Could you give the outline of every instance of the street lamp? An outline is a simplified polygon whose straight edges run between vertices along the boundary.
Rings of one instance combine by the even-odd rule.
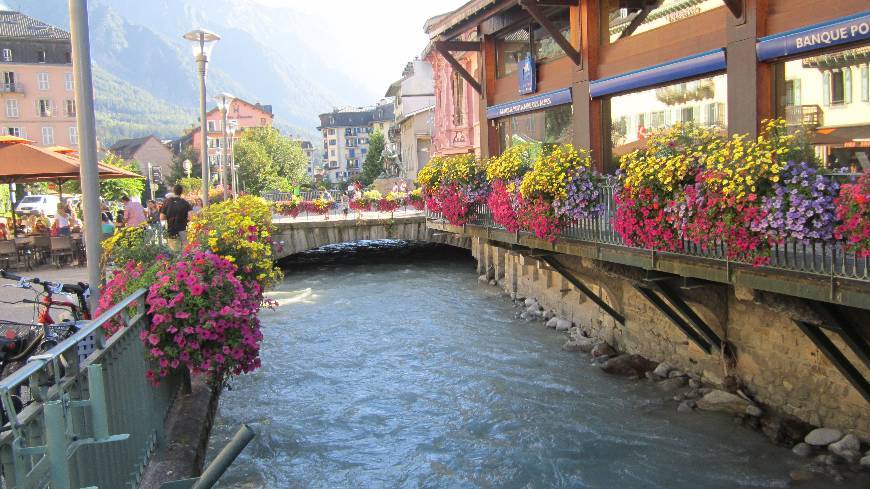
[[[238,129],[238,122],[234,120],[229,123],[228,131],[230,135],[230,156],[231,154],[230,162],[231,182],[234,198],[238,195],[238,182],[234,151],[234,136]]]
[[[202,198],[204,206],[208,204],[209,170],[207,147],[206,94],[206,66],[215,43],[221,38],[216,33],[202,29],[196,29],[184,35],[183,38],[191,42],[193,54],[197,63],[200,86],[200,105],[201,133],[202,137],[201,146],[202,188]]]
[[[220,165],[220,179],[223,189],[223,194],[225,200],[227,196],[225,177],[225,168],[224,164],[228,161],[229,148],[228,147],[228,113],[231,105],[235,98],[233,95],[223,92],[216,97],[217,105],[222,115],[223,149],[223,153]]]

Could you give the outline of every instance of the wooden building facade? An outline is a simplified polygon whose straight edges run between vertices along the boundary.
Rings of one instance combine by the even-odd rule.
[[[790,125],[806,127],[821,159],[825,164],[870,168],[870,81],[867,76],[870,59],[870,10],[863,0],[571,0],[472,0],[428,27],[435,48],[448,61],[459,52],[478,51],[478,70],[473,74],[451,63],[480,97],[480,153],[484,159],[519,141],[565,142],[589,149],[598,168],[612,171],[619,155],[641,146],[648,131],[683,121],[718,127],[723,133],[756,135],[762,120],[782,116]],[[467,31],[476,29],[477,35],[469,37]]]

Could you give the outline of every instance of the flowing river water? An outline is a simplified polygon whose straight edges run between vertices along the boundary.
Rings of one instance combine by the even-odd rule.
[[[468,252],[428,246],[407,246],[399,242],[381,242],[359,246],[330,247],[296,256],[284,264],[286,279],[273,295],[281,306],[262,314],[265,337],[260,371],[236,379],[222,397],[210,444],[212,454],[225,444],[241,423],[249,423],[259,433],[221,480],[220,488],[561,488],[755,488],[790,487],[789,471],[807,464],[786,449],[772,445],[758,433],[736,426],[728,416],[711,413],[675,413],[675,404],[646,382],[627,380],[606,375],[581,354],[560,351],[564,336],[540,325],[514,319],[516,308],[497,288],[479,284]],[[816,479],[798,487],[831,487],[831,479]]]

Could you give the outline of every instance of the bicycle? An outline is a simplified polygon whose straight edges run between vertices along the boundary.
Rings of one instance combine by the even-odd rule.
[[[27,303],[34,304],[34,314],[35,322],[29,324],[5,320],[0,320],[0,378],[5,378],[25,364],[33,355],[45,353],[80,329],[79,325],[81,321],[90,319],[90,311],[88,307],[88,287],[86,283],[70,284],[56,283],[34,278],[25,278],[0,269],[0,278],[16,281],[14,285],[4,285],[34,291],[37,299],[25,299],[13,302],[0,301],[9,304]],[[33,400],[29,387],[22,384],[13,399],[17,411]],[[52,309],[61,309],[69,311],[72,317],[57,323],[51,315]],[[59,300],[54,297],[62,294],[75,296],[78,302]],[[6,425],[7,415],[3,409],[2,424]],[[61,364],[59,374],[61,378],[66,365]],[[41,286],[41,291],[33,286]]]

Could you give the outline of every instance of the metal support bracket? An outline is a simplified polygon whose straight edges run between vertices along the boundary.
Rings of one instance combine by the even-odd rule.
[[[630,36],[646,19],[650,13],[662,3],[662,0],[642,0],[642,6],[639,7],[639,12],[631,21],[621,34],[619,40]]]
[[[433,44],[435,50],[439,52],[450,65],[478,94],[482,94],[482,89],[481,85],[455,58],[450,51],[453,50],[459,50],[468,51],[473,49],[462,48],[464,49],[455,49],[457,46],[457,42],[451,41],[435,41]],[[477,44],[479,52],[480,48],[479,43],[461,43],[464,44]]]
[[[732,15],[736,18],[741,18],[744,9],[743,0],[723,0],[723,2],[727,8],[731,11]]]
[[[840,372],[865,399],[870,403],[870,383],[857,369],[848,359],[831,341],[824,332],[821,331],[820,327],[804,321],[794,320],[795,323],[801,330],[831,362]]]
[[[623,315],[618,312],[600,297],[574,276],[551,254],[538,256],[552,268],[561,275],[579,291],[585,295],[609,315],[620,324],[625,325],[625,319]]]
[[[833,305],[825,303],[812,301],[805,302],[821,320],[823,324],[817,325],[805,321],[793,320],[801,330],[861,394],[870,403],[870,383],[863,375],[837,347],[821,329],[825,329],[837,334],[855,355],[866,367],[870,369],[870,341],[859,325],[853,321],[846,312]]]
[[[712,353],[712,345],[703,337],[678,313],[653,290],[648,286],[638,284],[634,284],[635,289],[640,293],[655,307],[667,317],[691,340],[700,348],[707,353]]]
[[[541,9],[537,0],[519,0],[520,6],[528,12],[532,18],[546,30],[551,35],[553,39],[573,62],[577,67],[582,66],[582,57],[579,51],[563,36],[561,32],[547,17]]]
[[[659,293],[681,314],[684,319],[712,345],[720,349],[722,345],[722,340],[694,311],[680,296],[676,288],[666,281],[662,281],[653,283],[653,288]]]

